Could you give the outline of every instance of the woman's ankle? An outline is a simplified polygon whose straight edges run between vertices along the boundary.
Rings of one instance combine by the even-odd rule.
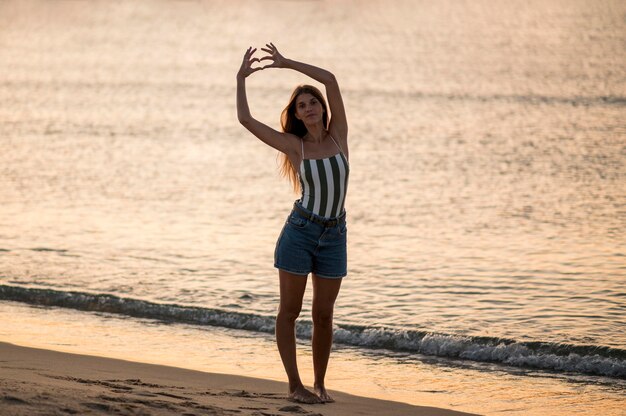
[[[293,381],[289,381],[289,392],[292,393],[298,389],[299,388],[305,388],[301,380],[297,380]]]

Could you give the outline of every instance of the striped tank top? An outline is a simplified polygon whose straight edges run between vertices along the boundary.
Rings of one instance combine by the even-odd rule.
[[[335,155],[327,158],[319,159],[304,159],[304,143],[302,140],[302,159],[299,170],[299,174],[302,191],[302,195],[300,202],[303,207],[317,215],[328,218],[333,218],[339,216],[344,210],[344,205],[347,188],[349,172],[349,164],[343,153],[342,149],[333,138],[329,136],[338,148],[340,152]]]

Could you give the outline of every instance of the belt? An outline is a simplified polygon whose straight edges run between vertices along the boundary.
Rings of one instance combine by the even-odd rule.
[[[309,220],[325,227],[333,227],[340,223],[344,221],[345,217],[345,212],[337,218],[331,219],[326,219],[311,213],[305,210],[298,205],[294,203],[294,210],[300,215],[305,218]]]

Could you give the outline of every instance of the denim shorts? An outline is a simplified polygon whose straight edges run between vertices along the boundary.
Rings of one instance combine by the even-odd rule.
[[[323,225],[313,220],[307,218],[294,209],[288,217],[276,244],[274,259],[274,267],[295,274],[307,276],[311,272],[322,278],[341,278],[347,275],[347,231],[345,217],[345,212],[337,218],[336,224],[328,225]],[[325,218],[314,215],[299,204],[299,208],[305,211],[316,219],[323,220]]]

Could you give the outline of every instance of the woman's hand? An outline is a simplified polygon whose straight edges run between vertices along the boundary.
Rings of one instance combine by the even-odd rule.
[[[262,48],[261,50],[270,54],[259,59],[261,60],[259,61],[268,60],[274,61],[272,63],[267,65],[263,66],[263,68],[287,68],[287,59],[282,56],[279,52],[277,48],[272,43],[268,43],[270,44],[266,44],[266,48]]]
[[[241,78],[243,79],[255,72],[263,69],[263,67],[257,67],[253,68],[252,65],[255,62],[260,62],[260,59],[256,58],[251,58],[254,53],[257,49],[255,48],[249,47],[245,53],[243,59],[241,66],[237,74],[237,78]]]

